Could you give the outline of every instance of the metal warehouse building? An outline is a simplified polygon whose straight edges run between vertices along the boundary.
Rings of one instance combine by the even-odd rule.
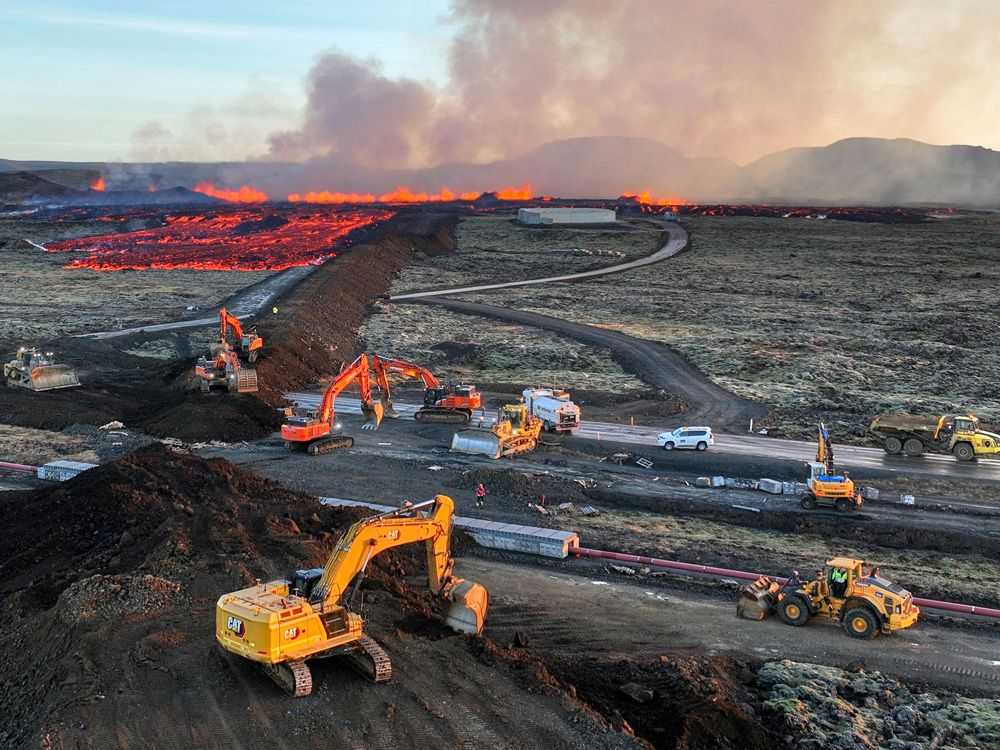
[[[519,208],[517,218],[518,222],[528,225],[573,224],[597,224],[614,223],[616,219],[616,211],[609,209],[585,208]]]

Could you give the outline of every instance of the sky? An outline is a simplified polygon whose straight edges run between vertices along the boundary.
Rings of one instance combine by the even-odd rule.
[[[1000,149],[1000,86],[1000,4],[992,0],[753,0],[615,0],[337,0],[209,2],[145,0],[141,2],[0,1],[0,157],[20,159],[112,160],[306,160],[326,157],[364,167],[416,168],[452,161],[483,161],[518,156],[547,141],[582,136],[621,135],[654,138],[692,156],[719,156],[743,163],[787,147],[824,145],[845,137],[912,138],[938,144],[964,143]]]
[[[437,82],[443,80],[445,61],[439,50],[448,43],[447,0],[369,0],[354,3],[337,0],[208,2],[188,0],[128,2],[101,0],[78,2],[3,0],[0,4],[0,98],[0,158],[74,160],[127,159],[133,157],[135,131],[151,121],[181,133],[192,119],[214,115],[229,129],[259,129],[258,145],[271,129],[292,125],[305,97],[302,83],[316,55],[335,47],[359,58],[377,56],[387,73]],[[241,99],[255,101],[257,112],[236,122],[225,112]],[[232,137],[235,146],[217,158],[244,157],[248,140]],[[194,156],[209,159],[216,156],[193,148]]]

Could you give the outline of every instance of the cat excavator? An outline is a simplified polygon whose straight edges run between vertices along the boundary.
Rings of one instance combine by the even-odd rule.
[[[224,340],[219,346],[214,347],[211,355],[200,357],[195,366],[195,374],[198,379],[201,392],[208,393],[214,385],[221,385],[231,392],[244,393],[258,392],[258,385],[257,374],[255,370],[241,365],[235,351],[234,352]]]
[[[376,355],[372,355],[372,365],[383,391],[383,404],[385,408],[385,416],[398,419],[399,415],[392,407],[387,377],[390,373],[408,378],[421,378],[425,387],[423,405],[414,415],[414,419],[418,421],[440,423],[465,423],[471,419],[473,411],[481,408],[481,395],[474,385],[463,384],[443,386],[437,378],[427,369],[415,364],[397,359],[384,359]]]
[[[228,343],[228,332],[232,332],[236,342],[236,350],[240,357],[252,363],[256,362],[263,348],[264,343],[262,338],[257,334],[255,328],[250,328],[245,332],[238,317],[230,313],[224,306],[220,311],[220,342]]]
[[[288,577],[222,595],[217,602],[215,636],[222,649],[257,663],[285,691],[298,698],[312,692],[312,676],[307,660],[332,656],[344,656],[376,682],[384,682],[391,678],[391,660],[379,644],[365,633],[361,614],[353,608],[359,588],[372,558],[390,548],[424,541],[430,591],[448,602],[444,620],[455,632],[478,635],[482,632],[488,604],[488,592],[482,585],[454,577],[450,547],[454,506],[452,498],[441,494],[432,499],[358,521],[340,538],[323,568],[296,570]]]
[[[362,411],[366,421],[361,429],[377,429],[384,415],[384,404],[373,400],[369,357],[362,352],[354,362],[342,369],[325,390],[318,409],[297,407],[286,410],[286,420],[281,429],[281,436],[288,450],[304,450],[313,455],[324,454],[351,447],[354,442],[353,438],[342,433],[342,428],[335,421],[334,403],[337,396],[351,383],[357,382],[361,393]]]

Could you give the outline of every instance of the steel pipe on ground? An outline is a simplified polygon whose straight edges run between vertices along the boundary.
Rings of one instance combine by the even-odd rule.
[[[568,550],[569,555],[628,562],[674,571],[678,573],[756,581],[762,574],[703,565],[687,563],[643,556],[570,546]],[[972,605],[919,598],[914,597],[912,602],[919,607],[971,617],[1000,620],[1000,609],[989,608]],[[786,583],[787,578],[771,577],[780,584]]]
[[[39,467],[7,462],[0,462],[0,469],[6,470],[21,471],[33,473],[37,473]]]

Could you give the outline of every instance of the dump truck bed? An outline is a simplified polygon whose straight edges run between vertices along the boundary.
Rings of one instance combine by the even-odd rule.
[[[932,440],[941,416],[923,416],[904,414],[887,414],[878,416],[871,422],[871,430],[885,434],[902,433],[914,435],[920,435]]]

